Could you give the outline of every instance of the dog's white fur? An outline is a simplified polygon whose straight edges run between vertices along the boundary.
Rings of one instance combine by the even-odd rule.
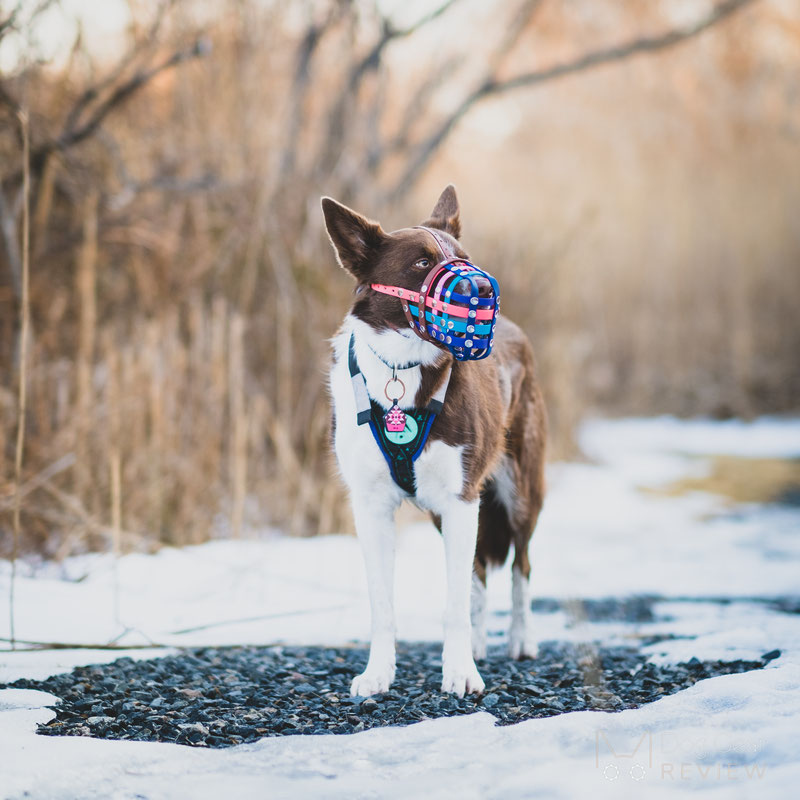
[[[388,690],[395,675],[395,625],[393,601],[395,528],[394,511],[407,496],[395,483],[367,425],[357,426],[355,402],[348,366],[349,337],[354,333],[356,357],[370,396],[388,410],[391,404],[383,392],[392,370],[380,360],[399,364],[417,362],[430,364],[442,357],[441,351],[409,331],[378,331],[349,315],[333,341],[334,361],[329,378],[336,419],[334,446],[341,473],[350,491],[357,532],[365,561],[372,616],[372,638],[367,668],[352,681],[351,694],[364,696]],[[483,692],[484,685],[474,661],[469,597],[474,591],[472,567],[476,546],[479,503],[460,500],[463,484],[462,447],[451,447],[440,441],[431,441],[416,461],[417,495],[412,500],[418,507],[441,516],[447,568],[447,598],[444,619],[442,690],[463,696],[465,692]],[[399,372],[406,390],[399,404],[402,408],[412,408],[421,379],[419,366]],[[485,607],[481,616],[483,648],[479,655],[485,651]]]
[[[486,586],[474,571],[472,577],[471,604],[472,646],[473,658],[477,660],[485,658],[487,653],[487,609]]]
[[[523,575],[518,566],[512,566],[512,617],[509,635],[509,655],[512,659],[527,658],[535,658],[538,654],[538,647],[532,636],[533,623],[530,599],[529,582]]]

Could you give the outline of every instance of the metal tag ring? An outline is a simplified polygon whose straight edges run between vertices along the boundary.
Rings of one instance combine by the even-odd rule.
[[[394,377],[389,379],[386,384],[384,390],[385,395],[388,400],[393,401],[401,399],[405,393],[405,386],[403,382],[398,377]],[[402,388],[401,392],[395,396],[394,393],[390,394],[389,391],[389,385],[395,383],[399,383]]]

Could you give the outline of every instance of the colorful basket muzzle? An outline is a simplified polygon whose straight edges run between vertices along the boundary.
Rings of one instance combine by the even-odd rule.
[[[496,278],[459,257],[440,261],[428,274],[418,292],[400,287],[371,283],[371,289],[381,293],[398,297],[410,326],[422,338],[446,347],[457,360],[480,360],[490,355],[494,342],[494,334],[499,306],[499,289]]]

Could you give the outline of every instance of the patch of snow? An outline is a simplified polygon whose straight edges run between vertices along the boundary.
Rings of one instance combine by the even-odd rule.
[[[196,750],[175,745],[35,736],[35,726],[51,718],[52,696],[21,690],[0,690],[0,798],[50,798],[294,797],[579,797],[664,796],[695,790],[709,798],[790,796],[800,777],[795,736],[800,712],[800,615],[785,614],[756,599],[800,594],[800,508],[727,505],[709,493],[667,498],[639,490],[701,470],[697,457],[718,454],[780,458],[800,456],[800,420],[764,419],[753,423],[662,420],[595,421],[583,427],[580,439],[595,464],[556,464],[549,471],[550,491],[531,549],[533,597],[585,598],[642,594],[664,596],[654,607],[656,620],[636,624],[582,621],[566,611],[534,615],[536,638],[623,644],[647,636],[675,636],[645,648],[654,661],[755,658],[777,647],[782,655],[763,670],[715,678],[646,706],[618,713],[578,712],[499,728],[487,713],[364,732],[350,736],[279,737],[223,751]],[[117,565],[118,618],[114,610],[114,563],[108,555],[81,556],[59,565],[30,563],[19,569],[16,636],[23,640],[102,644],[186,646],[283,642],[329,644],[368,640],[369,612],[362,560],[354,537],[333,536],[310,540],[277,538],[255,541],[217,541],[201,546],[123,557]],[[396,569],[398,637],[409,640],[440,640],[445,587],[443,546],[431,524],[416,524],[399,532]],[[166,654],[168,649],[76,650],[0,652],[0,682],[22,677],[40,678],[81,664]],[[507,642],[512,579],[508,565],[490,576],[488,594],[490,646]],[[0,637],[8,637],[8,564],[0,561]]]
[[[749,458],[800,458],[800,423],[793,417],[761,417],[750,422],[737,419],[718,421],[707,419],[682,420],[670,415],[656,418],[633,418],[617,420],[590,420],[582,425],[579,435],[580,445],[588,455],[606,464],[633,453],[658,456],[666,454],[703,455],[728,455]]]

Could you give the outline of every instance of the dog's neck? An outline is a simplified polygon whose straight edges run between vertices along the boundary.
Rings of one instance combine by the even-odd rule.
[[[446,365],[452,361],[451,357],[433,344],[418,337],[411,331],[386,330],[378,331],[368,324],[352,316],[347,316],[344,330],[353,334],[356,359],[366,382],[369,395],[381,405],[388,409],[391,405],[390,399],[385,397],[384,388],[392,373],[392,366],[396,366],[398,376],[406,387],[405,395],[399,401],[400,408],[424,407],[437,387],[439,375],[443,375]]]

